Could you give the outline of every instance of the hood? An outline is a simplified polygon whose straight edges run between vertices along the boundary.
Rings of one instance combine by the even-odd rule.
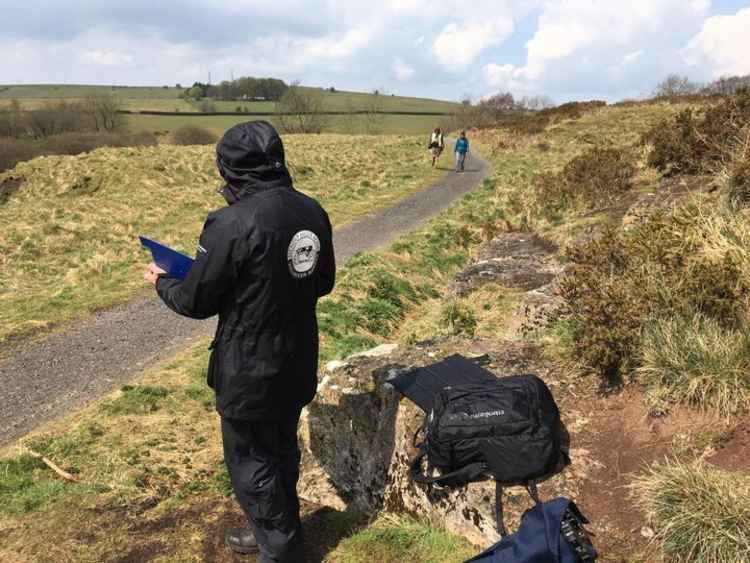
[[[227,131],[217,145],[217,167],[226,184],[219,190],[230,204],[255,191],[284,186],[292,187],[292,179],[286,167],[283,144],[278,134],[272,125],[265,121],[251,121],[235,125]]]

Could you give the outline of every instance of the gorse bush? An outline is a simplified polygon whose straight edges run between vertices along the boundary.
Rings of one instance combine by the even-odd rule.
[[[535,179],[533,190],[533,199],[537,213],[549,219],[571,208],[589,210],[610,205],[632,188],[632,183],[636,170],[633,156],[623,150],[606,148],[594,148],[570,161],[561,172],[554,174],[540,174]]]
[[[671,120],[664,120],[643,135],[642,142],[653,147],[648,157],[648,164],[667,175],[712,172],[717,165],[732,158],[733,143],[738,141],[743,130],[750,121],[750,90],[745,89],[700,113],[693,109],[686,109]]]
[[[171,137],[171,144],[188,146],[189,145],[203,145],[216,143],[218,139],[214,133],[207,129],[192,125],[183,125],[172,132]]]
[[[717,322],[722,329],[737,330],[743,325],[750,295],[750,260],[748,256],[750,229],[743,219],[725,210],[707,213],[701,205],[688,205],[670,216],[658,215],[624,233],[609,229],[597,238],[566,250],[568,267],[560,282],[558,291],[564,302],[557,314],[569,329],[573,355],[595,371],[609,378],[617,378],[638,366],[643,329],[648,321],[656,317],[668,318],[697,312]]]
[[[638,476],[631,487],[637,503],[647,516],[656,533],[656,538],[669,560],[682,563],[746,562],[750,551],[750,477],[741,473],[728,473],[701,463],[689,464],[670,461],[652,465],[645,474]]]

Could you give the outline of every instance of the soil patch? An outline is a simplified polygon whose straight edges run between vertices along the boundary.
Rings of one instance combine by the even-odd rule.
[[[727,434],[716,446],[717,452],[707,459],[710,463],[722,469],[729,471],[736,471],[750,473],[750,417],[746,416],[732,429]]]
[[[584,483],[579,500],[583,511],[592,521],[591,529],[596,535],[595,543],[604,561],[650,560],[656,556],[650,552],[648,523],[643,515],[634,505],[627,489],[633,475],[652,463],[688,452],[699,445],[694,438],[716,429],[716,421],[712,416],[685,409],[677,409],[667,417],[654,417],[650,415],[645,396],[641,390],[631,388],[605,397],[593,392],[587,397],[579,397],[579,401],[589,402],[590,423],[576,437],[578,445],[588,450],[595,461],[595,466]]]

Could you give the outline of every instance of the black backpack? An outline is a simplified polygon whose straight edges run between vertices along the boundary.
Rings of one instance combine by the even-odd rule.
[[[415,445],[420,451],[411,464],[411,475],[414,481],[425,484],[436,484],[446,486],[459,486],[489,476],[496,480],[496,512],[498,529],[502,535],[507,535],[502,520],[502,506],[501,497],[503,485],[525,485],[535,501],[540,502],[535,488],[537,482],[561,470],[569,461],[562,444],[562,426],[557,406],[549,390],[543,381],[534,375],[519,375],[476,384],[468,384],[445,387],[437,396],[424,424],[415,436]],[[422,461],[426,456],[430,465],[441,470],[441,476],[429,477],[422,472]],[[423,429],[425,441],[416,445],[416,438]]]

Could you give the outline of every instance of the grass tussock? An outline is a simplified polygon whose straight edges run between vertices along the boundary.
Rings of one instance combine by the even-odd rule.
[[[474,555],[474,549],[462,538],[455,536],[428,524],[406,517],[391,515],[385,515],[368,527],[341,541],[326,559],[326,563],[362,563],[376,561],[386,563],[408,562],[421,563],[444,563],[461,562]]]
[[[137,234],[144,234],[191,254],[207,212],[226,204],[214,191],[221,180],[216,170],[214,148],[209,146],[163,146],[97,150],[81,156],[55,156],[21,163],[0,177],[4,204],[0,205],[0,247],[5,250],[0,257],[0,341],[127,300],[145,289],[140,271],[149,258],[137,242]],[[369,138],[329,135],[285,137],[288,159],[298,188],[322,201],[336,227],[387,205],[422,187],[438,174],[430,168],[421,138],[390,136],[380,137],[375,147]]]
[[[632,489],[637,502],[649,518],[656,533],[655,541],[660,545],[665,555],[675,562],[704,563],[746,562],[750,560],[750,479],[745,475],[725,472],[700,463],[690,464],[672,461],[653,465],[633,482]]]
[[[750,396],[750,330],[744,322],[737,330],[724,328],[718,321],[700,314],[657,320],[646,326],[641,347],[641,364],[638,370],[639,377],[649,389],[649,398],[656,407],[662,410],[669,404],[680,403],[703,407],[711,407],[726,413],[735,412],[746,407]]]

